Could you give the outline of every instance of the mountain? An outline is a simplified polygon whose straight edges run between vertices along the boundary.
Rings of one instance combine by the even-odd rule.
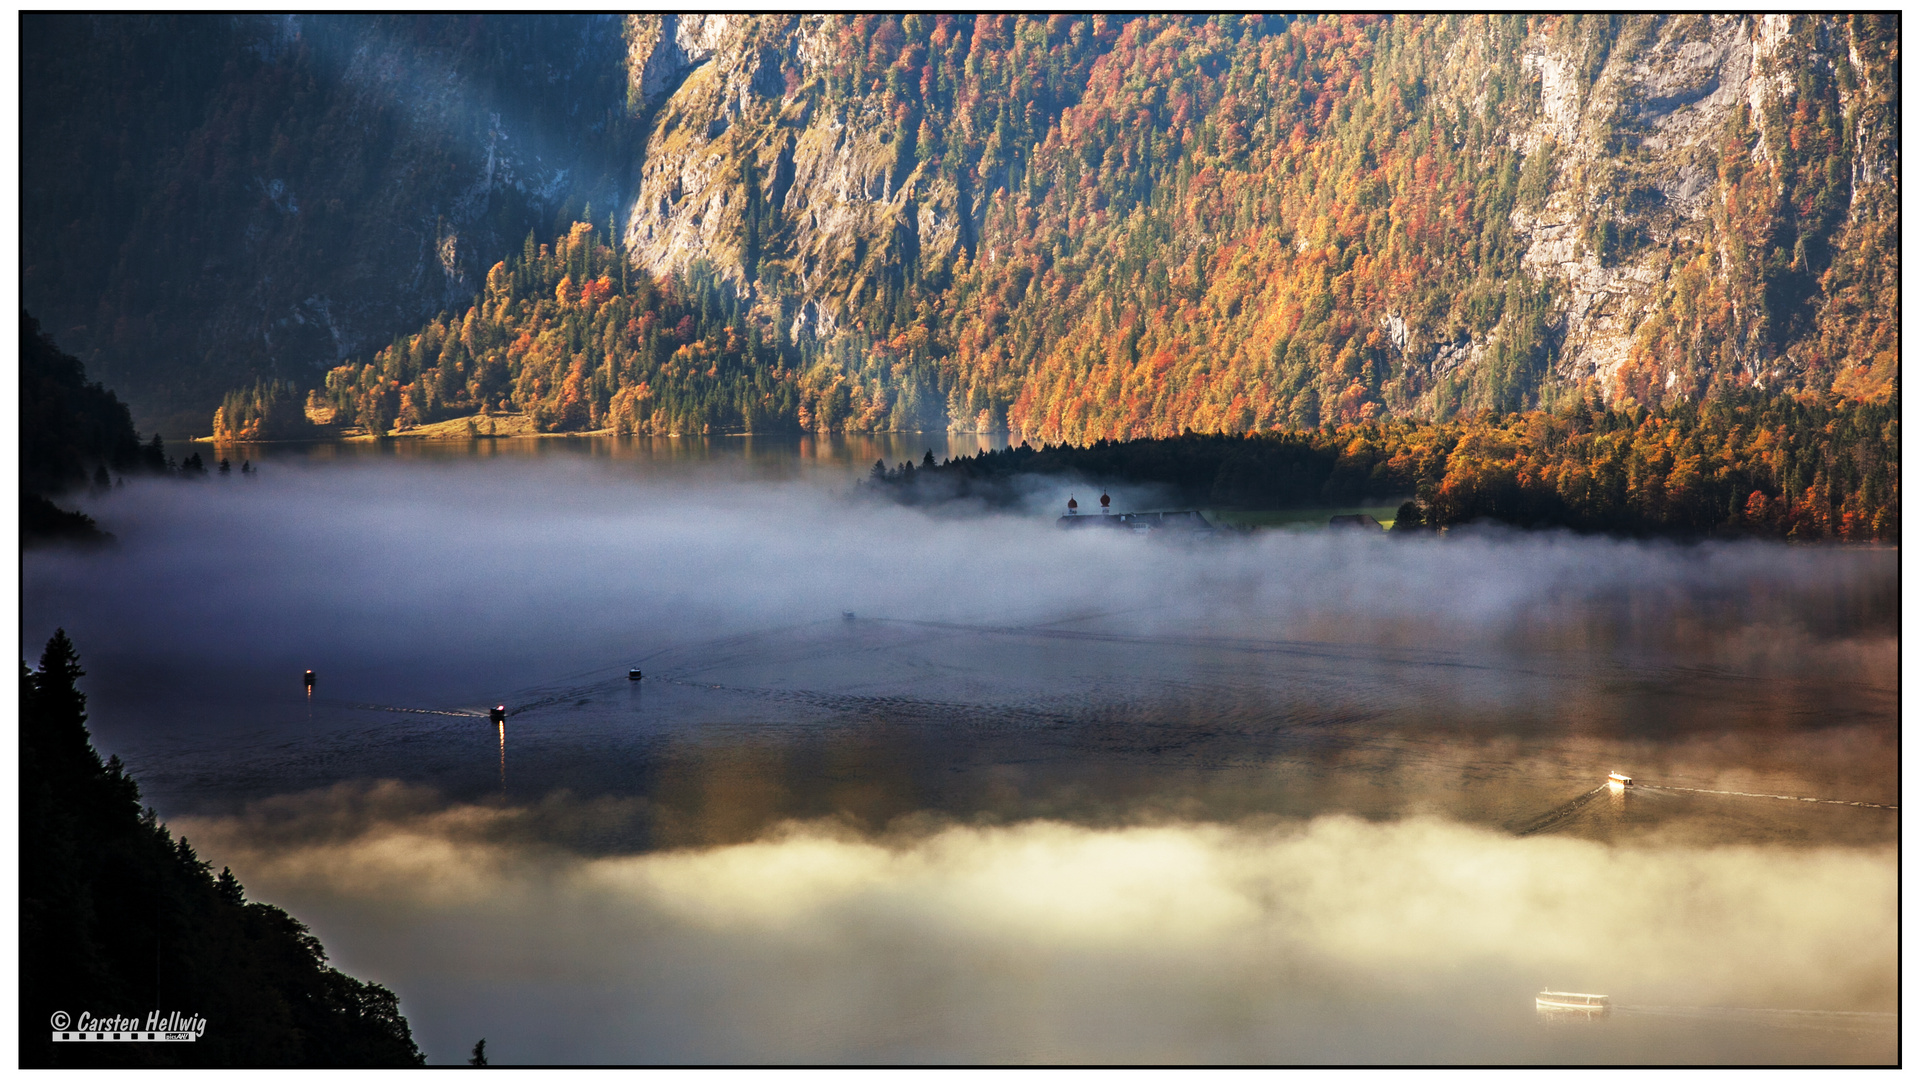
[[[202,433],[223,392],[261,378],[315,382],[326,368],[471,297],[489,266],[520,246],[529,229],[561,230],[592,203],[612,209],[626,187],[630,148],[619,19],[567,17],[116,15],[32,12],[22,14],[22,291],[59,343],[131,404],[140,427]]]
[[[83,364],[54,346],[31,314],[22,312],[19,356],[21,483],[23,491],[44,495],[82,486],[91,479],[104,487],[107,466],[124,474],[149,464],[125,404],[98,382],[89,382]]]
[[[224,391],[278,378],[310,388],[444,311],[457,322],[482,294],[493,265],[522,276],[579,221],[619,237],[618,261],[669,298],[718,287],[749,366],[802,387],[781,424],[857,428],[955,427],[1055,442],[1207,430],[1226,432],[1551,405],[1586,387],[1653,406],[1735,390],[1886,399],[1898,386],[1899,14],[1773,16],[881,16],[373,17],[23,16],[25,292],[62,341],[146,415],[192,415],[201,430]],[[578,341],[588,416],[614,407],[603,343]],[[558,416],[562,381],[508,374],[546,409]],[[810,409],[804,386],[839,387],[860,409]]]

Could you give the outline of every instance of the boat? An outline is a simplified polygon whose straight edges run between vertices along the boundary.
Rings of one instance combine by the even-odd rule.
[[[627,677],[629,681],[640,681],[644,677],[641,669],[637,667],[629,669]]]
[[[506,709],[504,705],[497,705],[489,710],[489,719],[496,723],[503,723],[506,717]]]
[[[1632,778],[1617,771],[1608,773],[1607,780],[1610,786],[1622,788],[1633,786],[1633,782]]]
[[[1610,1010],[1609,995],[1574,992],[1544,990],[1536,996],[1537,1013],[1567,1015],[1583,1015],[1591,1017],[1605,1016]]]

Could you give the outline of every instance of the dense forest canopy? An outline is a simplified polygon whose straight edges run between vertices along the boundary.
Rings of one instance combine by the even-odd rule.
[[[1753,393],[1655,409],[1606,407],[1594,394],[1575,398],[1558,412],[1488,413],[1436,424],[1397,420],[1248,435],[1199,434],[1037,449],[1024,445],[939,463],[877,465],[871,482],[879,492],[910,503],[964,498],[1006,503],[1018,496],[1017,476],[1052,476],[1158,485],[1182,502],[1219,508],[1284,509],[1408,501],[1396,523],[1442,527],[1480,521],[1636,535],[1767,536],[1801,540],[1898,541],[1899,412],[1895,405],[1843,402],[1818,406]]]
[[[591,225],[579,223],[550,246],[528,238],[524,255],[489,272],[484,295],[458,319],[445,315],[375,354],[367,363],[338,365],[311,396],[305,411],[326,421],[358,425],[377,433],[401,431],[451,417],[526,412],[538,431],[682,434],[785,430],[839,422],[868,403],[825,360],[804,371],[801,358],[784,355],[745,320],[732,292],[698,266],[678,279],[655,282],[643,271],[627,269]],[[239,434],[268,415],[286,416],[294,410],[286,392],[269,389],[230,396],[216,422],[216,431]]]

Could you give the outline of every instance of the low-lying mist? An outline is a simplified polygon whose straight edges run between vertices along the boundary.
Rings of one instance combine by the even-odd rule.
[[[316,668],[325,694],[357,700],[465,701],[586,669],[617,666],[662,649],[857,615],[1000,626],[1073,626],[1074,619],[1116,618],[1128,632],[1346,641],[1429,648],[1473,662],[1476,649],[1685,655],[1688,662],[1775,676],[1881,664],[1895,633],[1894,553],[1721,542],[1690,547],[1560,535],[1479,534],[1432,542],[1336,534],[1270,534],[1195,544],[1052,527],[1051,517],[991,516],[958,521],[850,496],[851,478],[770,484],[700,469],[650,470],[634,463],[548,457],[530,461],[274,464],[261,478],[136,485],[85,507],[123,539],[118,551],[100,555],[30,554],[24,563],[24,650],[32,657],[55,625],[65,625],[97,669],[96,704],[151,708],[170,692],[194,695],[210,706],[237,687],[249,698]]]
[[[443,803],[430,793],[387,785],[289,796],[231,817],[175,822],[217,864],[233,864],[261,897],[301,911],[346,965],[396,987],[435,1061],[449,1061],[482,1036],[499,1063],[1133,1063],[1784,1063],[1892,1061],[1894,1036],[1888,1019],[1772,1014],[1777,1009],[1888,1013],[1896,1000],[1897,858],[1893,847],[1803,850],[1747,846],[1617,845],[1559,837],[1518,838],[1426,817],[1376,824],[1340,815],[1293,823],[1092,829],[1050,821],[999,828],[944,826],[863,837],[826,823],[790,823],[751,843],[599,859],[512,837],[524,808]],[[1690,1006],[1709,1015],[1684,1023],[1621,1015],[1572,1032],[1535,1023],[1531,998],[1541,987],[1610,993],[1619,1006]]]
[[[132,485],[82,507],[121,538],[107,553],[29,552],[22,562],[25,659],[60,625],[78,643],[96,746],[125,760],[176,834],[314,927],[345,970],[392,985],[434,1062],[460,1061],[477,1038],[500,1063],[1884,1063],[1893,1060],[1897,921],[1898,553],[1744,542],[1689,545],[1475,529],[1421,539],[1311,531],[1185,539],[1053,526],[1069,491],[1036,490],[1029,513],[927,512],[861,496],[844,469],[789,471],[554,452],[518,460],[272,458],[260,476]],[[1537,1024],[1531,995],[1546,987],[1613,994],[1625,1011],[1594,1025]],[[1634,792],[1592,794],[1610,768],[1636,775]],[[496,702],[510,707],[504,730],[480,718]]]

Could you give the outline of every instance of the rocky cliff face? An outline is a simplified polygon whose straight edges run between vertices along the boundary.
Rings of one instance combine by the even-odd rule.
[[[1541,31],[1528,39],[1521,63],[1539,79],[1539,107],[1513,121],[1508,135],[1521,153],[1550,160],[1555,178],[1540,203],[1515,208],[1510,223],[1524,246],[1523,265],[1529,274],[1558,285],[1563,336],[1558,365],[1561,375],[1612,384],[1633,355],[1638,330],[1665,305],[1674,252],[1708,244],[1723,261],[1738,259],[1720,197],[1727,194],[1718,174],[1724,141],[1739,137],[1755,164],[1782,173],[1770,145],[1789,139],[1788,127],[1808,88],[1798,72],[1811,64],[1834,78],[1834,104],[1852,129],[1838,163],[1846,172],[1849,225],[1864,211],[1884,204],[1896,162],[1892,112],[1881,99],[1891,88],[1878,85],[1846,20],[1837,17],[1731,16],[1646,19],[1607,44],[1599,72],[1585,85],[1579,68],[1594,50]],[[1755,349],[1746,359],[1748,375],[1761,384],[1797,374],[1794,358]],[[1668,387],[1695,374],[1671,367],[1660,374]]]
[[[748,299],[757,318],[783,332],[790,342],[831,337],[848,308],[884,278],[949,268],[960,253],[966,216],[955,182],[902,157],[891,119],[875,96],[823,104],[817,87],[837,58],[821,17],[631,16],[628,24],[631,95],[651,116],[636,190],[622,237],[632,261],[657,274],[670,274],[697,261],[712,265]]]

